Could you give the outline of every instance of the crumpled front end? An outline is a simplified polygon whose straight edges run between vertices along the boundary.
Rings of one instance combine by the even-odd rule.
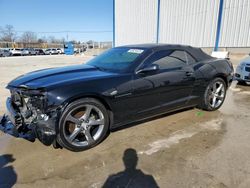
[[[6,133],[10,134],[16,137],[24,138],[30,141],[35,141],[35,138],[38,138],[43,144],[48,145],[52,144],[56,137],[56,131],[55,126],[57,122],[57,111],[55,110],[47,111],[46,100],[47,102],[46,92],[41,90],[37,90],[9,88],[12,96],[8,98],[6,102],[7,114],[2,117],[0,124],[0,129]]]

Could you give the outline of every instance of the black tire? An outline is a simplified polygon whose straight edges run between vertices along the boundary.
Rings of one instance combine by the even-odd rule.
[[[57,138],[58,143],[63,147],[69,150],[76,152],[83,151],[91,148],[99,144],[106,136],[109,130],[109,118],[108,113],[104,105],[99,101],[93,98],[84,98],[75,101],[71,103],[67,106],[63,112],[59,121],[59,128]],[[91,109],[86,122],[82,120],[80,121],[85,122],[80,125],[68,120],[70,116],[77,119],[77,121],[85,115],[90,105]],[[88,122],[91,125],[91,121],[96,123],[99,119],[102,120],[103,123],[95,127],[94,125],[86,126]],[[70,138],[77,129],[82,131],[76,134],[78,136],[73,137],[72,141],[69,140]],[[84,113],[80,115],[82,117],[76,117],[77,113],[81,113],[84,112]],[[84,107],[86,111],[81,111]],[[101,131],[98,130],[101,126]],[[87,139],[90,138],[91,142]],[[99,116],[101,113],[101,119]],[[88,130],[88,133],[84,132]],[[95,137],[98,133],[98,135],[95,139]],[[96,119],[97,115],[99,118]],[[74,128],[71,127],[74,126]],[[91,135],[89,136],[86,135]]]
[[[198,108],[208,111],[214,111],[220,108],[224,102],[226,95],[227,88],[226,85],[225,81],[223,79],[218,77],[218,78],[213,79],[207,86],[203,96],[202,97],[200,105],[198,105]],[[213,90],[213,86],[218,84],[222,84],[223,90],[224,88],[224,92],[223,96],[222,94],[217,96],[221,98],[215,99],[215,101],[216,104],[213,104],[214,96],[216,98],[215,94]],[[217,103],[216,102],[216,100],[218,100]],[[217,89],[219,89],[218,87]],[[212,96],[213,98],[211,98]],[[212,105],[211,103],[212,101]]]

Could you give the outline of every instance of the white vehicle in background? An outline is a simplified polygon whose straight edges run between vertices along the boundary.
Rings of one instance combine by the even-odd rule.
[[[24,56],[29,55],[29,50],[26,48],[22,49],[21,50],[21,55]]]
[[[37,55],[35,50],[32,48],[23,48],[25,49],[21,49],[21,54],[22,56],[29,55]]]
[[[64,52],[64,50],[60,48],[55,49],[57,50],[58,54],[63,54]]]
[[[242,60],[240,62],[236,69],[235,75],[235,79],[237,80],[239,84],[246,84],[246,82],[250,82],[250,53],[249,56]]]
[[[51,55],[58,54],[58,53],[57,49],[53,48],[50,48],[46,50],[45,53],[47,55]]]
[[[9,49],[9,51],[12,57],[13,56],[21,56],[22,54],[21,53],[21,49],[15,48],[11,48],[13,49]]]

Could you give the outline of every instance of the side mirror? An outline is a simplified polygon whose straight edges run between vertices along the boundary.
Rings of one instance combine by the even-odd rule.
[[[155,72],[155,71],[159,70],[159,66],[157,65],[152,65],[148,67],[146,67],[137,71],[136,74],[142,74],[151,72]]]

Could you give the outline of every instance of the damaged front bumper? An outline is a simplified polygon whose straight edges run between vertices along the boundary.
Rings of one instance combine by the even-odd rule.
[[[7,111],[7,115],[2,116],[0,120],[0,130],[15,137],[22,138],[23,138],[32,142],[34,142],[37,137],[42,143],[46,145],[50,145],[55,141],[56,137],[56,132],[54,128],[55,127],[56,119],[55,117],[48,118],[44,119],[38,118],[36,122],[34,123],[26,124],[23,120],[23,118],[20,112],[19,112],[13,107],[12,103],[11,98],[8,98],[6,102]]]
[[[0,117],[0,131],[1,131],[12,136],[19,138],[23,138],[32,142],[34,142],[36,137],[34,133],[31,131],[23,132],[19,132],[17,128],[11,121],[9,116],[4,114],[4,115]]]

